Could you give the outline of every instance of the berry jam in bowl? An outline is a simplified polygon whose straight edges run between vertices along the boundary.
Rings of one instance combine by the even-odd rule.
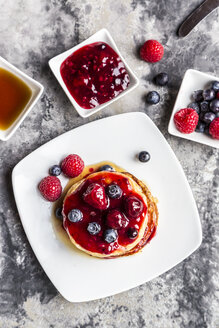
[[[95,113],[134,89],[139,83],[137,78],[128,66],[122,57],[112,38],[106,29],[102,29],[80,44],[53,58],[49,62],[50,67],[57,79],[80,116],[87,117]]]
[[[173,109],[168,128],[169,133],[175,136],[194,141],[200,143],[208,145],[212,147],[219,148],[218,132],[219,126],[219,111],[218,100],[219,78],[196,70],[188,69],[185,74]]]

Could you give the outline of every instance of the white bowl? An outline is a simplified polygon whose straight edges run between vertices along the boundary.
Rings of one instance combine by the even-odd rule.
[[[116,45],[109,32],[104,28],[103,28],[84,41],[70,49],[54,57],[49,61],[49,65],[53,73],[62,87],[69,99],[77,111],[79,115],[83,117],[87,117],[99,111],[128,93],[135,88],[136,88],[139,83],[139,81],[135,74],[131,70],[119,51]],[[119,56],[125,65],[125,66],[130,78],[130,83],[127,89],[120,93],[118,96],[107,102],[95,107],[96,108],[86,109],[82,108],[74,99],[68,90],[62,78],[60,71],[60,67],[64,60],[74,52],[80,48],[88,44],[93,43],[99,41],[104,42],[111,46]]]
[[[0,67],[9,71],[13,74],[15,75],[23,81],[28,85],[32,92],[31,98],[25,107],[17,118],[9,128],[5,130],[0,130],[0,140],[5,141],[9,139],[15,132],[20,125],[26,117],[36,103],[40,97],[42,93],[44,88],[41,84],[30,77],[11,64],[3,58],[0,55]]]
[[[191,69],[188,69],[185,74],[180,88],[178,94],[172,113],[169,123],[168,130],[169,133],[175,136],[190,140],[211,146],[219,149],[219,140],[214,139],[208,136],[203,133],[194,132],[190,134],[184,134],[177,130],[173,119],[176,112],[183,108],[187,108],[188,104],[192,102],[192,95],[193,91],[204,89],[208,87],[210,82],[215,80],[219,81],[219,78],[206,73]]]

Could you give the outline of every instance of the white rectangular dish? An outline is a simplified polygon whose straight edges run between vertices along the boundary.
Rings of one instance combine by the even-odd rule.
[[[126,95],[128,93],[136,88],[139,83],[139,81],[135,74],[134,74],[125,60],[121,54],[109,32],[104,28],[94,34],[86,40],[66,51],[49,60],[49,65],[53,73],[74,107],[77,111],[79,115],[83,117],[87,117],[99,111],[105,107],[111,104],[115,101]],[[73,97],[70,93],[64,82],[60,72],[60,68],[63,61],[74,52],[80,48],[91,43],[98,42],[100,41],[105,42],[112,48],[113,48],[122,60],[125,66],[130,78],[130,83],[127,89],[122,92],[117,96],[111,100],[93,108],[89,109],[84,109],[75,101]]]
[[[173,135],[179,137],[200,143],[208,145],[212,147],[219,148],[219,140],[214,139],[210,136],[203,133],[194,132],[190,134],[185,134],[178,131],[174,123],[174,116],[176,112],[183,108],[188,107],[188,104],[192,102],[191,98],[193,91],[206,89],[212,81],[219,81],[219,78],[206,73],[201,72],[193,69],[188,69],[185,74],[175,102],[169,123],[168,132]]]
[[[158,276],[176,265],[187,257],[198,248],[201,243],[202,237],[201,225],[195,201],[184,173],[175,155],[163,136],[151,120],[145,114],[136,112],[118,115],[96,121],[70,131],[56,138],[37,149],[21,161],[14,169],[12,175],[13,189],[18,210],[23,226],[32,248],[40,263],[53,284],[66,299],[72,302],[82,302],[101,298],[125,291],[144,283]],[[91,257],[72,247],[67,247],[55,232],[51,219],[52,205],[41,198],[37,187],[41,179],[48,174],[49,167],[60,162],[65,156],[72,153],[76,153],[80,155],[87,165],[105,160],[112,161],[145,182],[151,190],[153,195],[158,198],[159,222],[156,236],[137,254],[131,256],[105,260]],[[136,156],[141,150],[147,150],[151,156],[150,162],[140,163]],[[63,188],[67,183],[68,179],[62,176],[60,177]]]

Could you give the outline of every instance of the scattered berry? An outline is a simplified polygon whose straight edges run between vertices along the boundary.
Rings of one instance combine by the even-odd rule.
[[[137,218],[143,211],[143,204],[141,200],[134,196],[130,196],[125,199],[125,203],[124,205],[127,216],[133,218]]]
[[[142,59],[148,62],[153,63],[160,61],[162,58],[164,53],[164,49],[162,45],[158,41],[154,40],[147,40],[143,45],[140,50],[140,55]]]
[[[105,171],[114,172],[115,170],[113,167],[107,164],[102,166],[99,168],[99,171]]]
[[[149,161],[150,159],[150,154],[146,151],[141,151],[138,156],[139,160],[140,161],[144,163]]]
[[[138,230],[136,228],[132,227],[130,227],[127,232],[128,233],[128,237],[131,239],[135,239],[136,238],[138,234]]]
[[[155,91],[152,91],[148,93],[146,97],[146,102],[150,104],[155,104],[159,103],[160,99],[160,97],[159,93]]]
[[[204,100],[209,101],[213,100],[215,97],[215,91],[212,89],[207,89],[203,91],[203,96]]]
[[[180,110],[174,115],[174,122],[177,128],[180,132],[188,134],[193,132],[195,129],[197,125],[199,118],[198,114],[197,113],[194,109],[189,108],[185,108]]]
[[[206,125],[206,124],[202,122],[198,122],[198,123],[195,130],[197,132],[204,133]]]
[[[106,222],[109,227],[115,229],[125,228],[128,225],[129,221],[125,216],[123,213],[116,209],[114,209],[108,212],[110,213],[107,214],[107,218]]]
[[[56,217],[59,219],[63,219],[62,210],[62,208],[57,208],[55,212]]]
[[[61,169],[59,165],[53,165],[49,170],[49,174],[53,176],[57,176],[61,174]]]
[[[204,101],[200,102],[200,108],[201,112],[205,112],[209,111],[209,103],[207,101]]]
[[[192,108],[193,109],[199,114],[200,112],[200,108],[198,103],[197,102],[193,102],[189,104],[188,107],[188,108]]]
[[[108,206],[108,199],[105,193],[105,191],[103,187],[97,183],[93,183],[91,184],[90,184],[85,192],[84,191],[83,197],[84,201],[95,208],[102,210],[105,210]]]
[[[74,222],[72,223],[76,223],[82,221],[83,217],[83,213],[78,209],[73,209],[68,213],[68,217],[69,221]]]
[[[194,91],[192,95],[192,98],[197,102],[199,102],[203,100],[203,90],[196,90],[198,91]]]
[[[110,243],[115,242],[118,236],[118,234],[116,230],[114,229],[107,229],[106,231],[105,229],[104,236],[104,240],[108,243]]]
[[[155,83],[160,86],[164,86],[167,85],[169,78],[167,73],[159,73],[155,78]]]
[[[202,119],[202,121],[206,123],[206,124],[210,124],[215,118],[215,114],[212,112],[209,112],[205,113]]]
[[[96,235],[100,232],[101,228],[100,224],[99,224],[96,222],[92,222],[88,224],[87,231],[92,235]]]
[[[60,181],[57,177],[53,176],[48,176],[41,180],[41,181],[39,185],[39,189],[43,197],[47,200],[53,202],[57,200],[61,195],[62,191],[62,187]]]
[[[76,177],[81,174],[84,168],[84,163],[80,156],[79,156],[75,154],[70,154],[72,155],[69,155],[63,160],[61,164],[61,168],[64,174],[69,177],[71,178]]]
[[[216,139],[219,139],[219,118],[215,118],[211,123],[209,127],[209,132],[212,137],[212,138]]]
[[[210,104],[210,110],[215,113],[218,113],[219,111],[219,99],[215,99],[211,101]]]
[[[219,91],[219,81],[213,81],[211,85],[211,87],[215,92]]]
[[[123,192],[122,191],[120,187],[119,186],[115,184],[110,184],[112,185],[108,185],[106,188],[106,192],[108,196],[112,199],[116,199],[121,198]]]

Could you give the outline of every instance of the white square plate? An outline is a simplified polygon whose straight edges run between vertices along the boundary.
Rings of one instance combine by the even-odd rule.
[[[114,116],[93,122],[70,131],[56,138],[37,149],[20,162],[13,170],[12,178],[14,193],[18,209],[24,229],[34,252],[46,273],[59,292],[68,300],[72,302],[87,301],[109,296],[132,288],[144,283],[165,272],[183,260],[198,248],[201,242],[202,236],[200,221],[195,202],[190,188],[180,164],[163,136],[154,124],[145,114],[136,112]],[[86,164],[96,163],[105,160],[114,162],[144,181],[151,188],[152,194],[158,198],[159,222],[156,236],[152,240],[142,251],[135,255],[114,259],[98,259],[66,246],[54,232],[51,217],[52,205],[42,199],[37,188],[39,181],[48,174],[48,168],[52,165],[58,163],[69,153],[77,153],[83,158]],[[142,150],[147,150],[151,155],[151,160],[147,163],[140,163],[135,156]],[[63,188],[67,182],[67,178],[61,177]]]
[[[71,102],[77,111],[79,115],[83,117],[87,117],[95,113],[119,99],[131,91],[136,88],[139,83],[139,81],[135,74],[134,74],[121,54],[109,32],[105,28],[100,30],[84,41],[70,49],[62,53],[57,56],[50,59],[49,64],[50,67],[55,76]],[[122,60],[125,66],[130,78],[130,83],[127,89],[122,92],[116,97],[111,100],[96,107],[91,109],[85,109],[78,105],[78,104],[74,99],[68,90],[63,80],[60,72],[60,68],[63,61],[74,52],[80,48],[91,43],[98,42],[100,41],[105,42],[112,48],[113,48]]]
[[[14,122],[8,129],[4,130],[0,130],[0,140],[6,141],[7,140],[12,136],[23,121],[36,103],[39,99],[42,94],[44,88],[41,84],[24,73],[0,56],[0,67],[9,71],[16,76],[26,83],[29,87],[31,89],[32,93],[31,97],[29,101],[18,117]]]
[[[169,133],[175,136],[190,140],[211,146],[219,149],[219,140],[214,139],[207,135],[203,133],[194,132],[190,134],[184,134],[177,130],[173,119],[176,112],[183,108],[187,108],[188,104],[192,102],[192,95],[193,91],[206,89],[212,81],[219,81],[219,78],[193,69],[188,69],[185,74],[180,88],[176,100],[172,113],[169,123],[168,130]]]

